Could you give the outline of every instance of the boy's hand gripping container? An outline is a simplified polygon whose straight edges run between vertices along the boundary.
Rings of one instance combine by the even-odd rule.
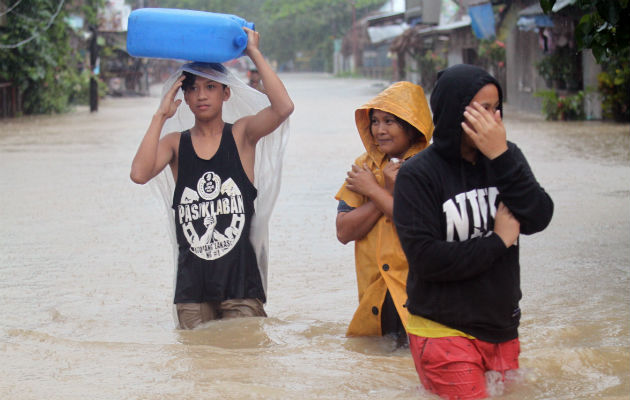
[[[127,50],[130,55],[139,57],[175,59],[183,60],[220,63],[240,57],[244,53],[247,43],[247,33],[241,28],[245,27],[254,30],[254,24],[234,15],[189,10],[154,8],[143,8],[132,11],[128,19]]]

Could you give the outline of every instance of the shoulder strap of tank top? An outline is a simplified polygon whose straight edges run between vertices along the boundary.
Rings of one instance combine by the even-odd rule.
[[[224,123],[224,126],[222,134],[223,136],[222,140],[225,144],[230,146],[231,147],[236,148],[236,143],[233,136],[232,128],[233,124],[228,123]]]
[[[190,130],[186,130],[180,133],[180,147],[181,149],[181,144],[184,143],[188,144],[188,143],[192,144]]]
[[[178,162],[179,170],[182,170],[185,163],[187,163],[192,154],[194,154],[192,145],[192,141],[191,137],[190,130],[186,130],[180,133],[180,138],[178,154]]]

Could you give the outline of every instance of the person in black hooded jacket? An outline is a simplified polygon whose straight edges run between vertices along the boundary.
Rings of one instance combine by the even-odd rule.
[[[523,154],[515,144],[506,140],[506,133],[502,120],[502,92],[498,81],[482,69],[471,65],[455,65],[440,72],[430,100],[435,128],[432,145],[402,165],[396,181],[394,197],[394,220],[401,243],[409,264],[407,286],[409,319],[407,325],[412,355],[421,381],[427,390],[448,398],[484,398],[487,394],[484,373],[490,370],[502,372],[517,369],[520,349],[518,338],[521,293],[518,236],[542,231],[550,222],[553,212],[553,202],[535,178]]]

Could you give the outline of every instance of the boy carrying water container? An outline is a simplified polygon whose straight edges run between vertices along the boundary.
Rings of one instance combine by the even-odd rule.
[[[263,306],[266,300],[267,242],[267,223],[278,191],[282,157],[288,131],[286,121],[294,107],[285,87],[266,61],[258,47],[259,33],[243,27],[248,36],[246,53],[256,65],[266,89],[266,96],[247,86],[219,64],[192,63],[184,65],[168,82],[160,105],[139,147],[131,168],[131,179],[140,185],[152,180],[157,183],[167,205],[172,235],[176,240],[176,275],[174,300],[179,328],[190,329],[213,319],[249,316],[266,316]],[[179,108],[183,100],[189,106]],[[168,164],[171,174],[164,172]],[[225,123],[224,118],[234,122]]]

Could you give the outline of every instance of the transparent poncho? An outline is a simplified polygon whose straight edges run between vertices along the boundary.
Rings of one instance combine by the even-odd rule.
[[[255,211],[251,226],[250,239],[256,254],[258,266],[264,291],[267,292],[268,251],[269,247],[268,226],[271,214],[280,189],[283,157],[289,134],[289,120],[287,119],[271,133],[260,140],[256,145],[254,175],[254,185],[257,190],[257,197],[254,203]],[[270,105],[267,96],[249,86],[220,64],[190,63],[181,66],[163,85],[162,99],[174,83],[185,71],[229,86],[231,94],[228,100],[223,103],[222,116],[224,122],[233,123],[242,117],[255,114]],[[151,181],[153,190],[163,202],[168,223],[170,237],[173,247],[173,259],[175,270],[173,290],[175,290],[175,283],[177,275],[177,262],[178,250],[172,205],[175,183],[170,168],[166,168]],[[178,90],[175,100],[182,99],[182,103],[173,117],[167,120],[162,129],[161,137],[172,132],[182,132],[193,127],[195,120],[194,114],[183,100],[183,92]]]

